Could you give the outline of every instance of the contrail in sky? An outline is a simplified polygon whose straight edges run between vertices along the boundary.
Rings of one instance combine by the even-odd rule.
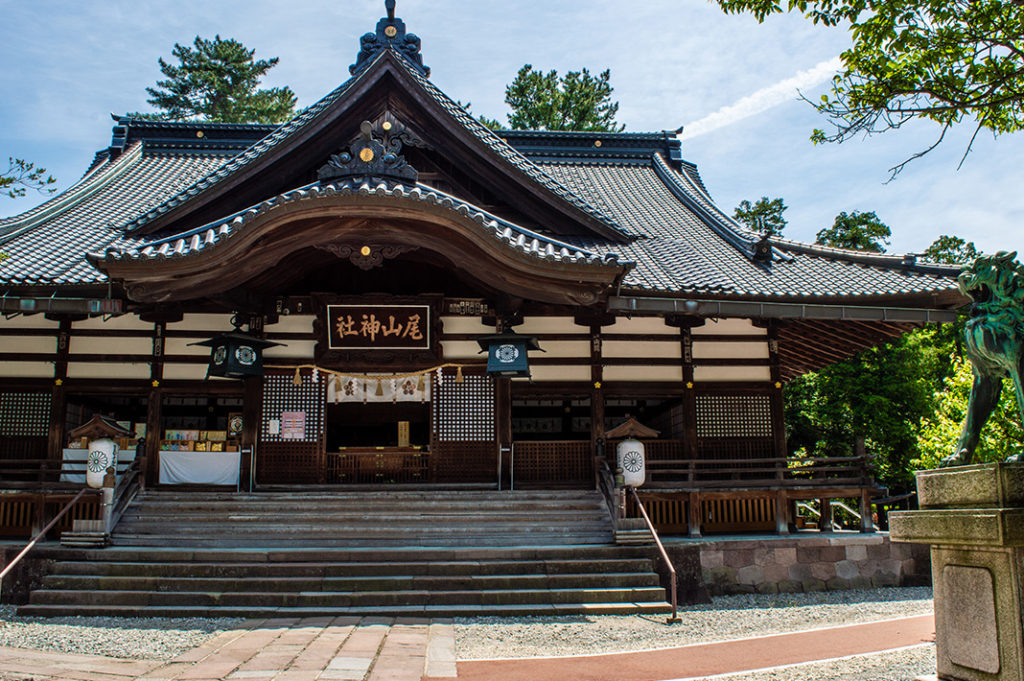
[[[797,90],[811,88],[831,78],[841,67],[841,61],[838,56],[822,62],[807,70],[799,72],[793,76],[762,89],[685,126],[680,138],[684,140],[698,136],[762,112],[784,102],[791,100],[796,95]]]

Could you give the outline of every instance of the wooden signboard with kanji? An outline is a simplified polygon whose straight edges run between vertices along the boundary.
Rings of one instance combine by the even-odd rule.
[[[437,295],[408,297],[383,295],[352,297],[317,294],[312,297],[317,317],[314,326],[317,341],[316,357],[318,365],[334,368],[371,369],[403,367],[416,368],[439,362],[442,358],[440,339],[441,333],[440,314],[444,297]]]

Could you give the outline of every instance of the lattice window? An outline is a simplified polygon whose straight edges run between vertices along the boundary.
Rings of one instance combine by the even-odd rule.
[[[434,382],[433,405],[434,428],[437,439],[443,441],[493,441],[495,437],[495,400],[494,381],[488,376],[465,376],[463,383],[456,383],[453,376],[445,375],[443,382]]]
[[[734,437],[772,437],[772,425],[770,401],[768,395],[722,395],[698,395],[696,400],[697,436],[701,438]]]
[[[310,371],[303,371],[301,385],[294,385],[294,374],[265,374],[264,380],[263,405],[261,423],[261,442],[319,442],[323,429],[324,420],[325,390],[325,378],[322,374],[315,382]],[[298,412],[304,414],[304,431],[300,438],[285,438],[291,424],[285,422],[284,414]],[[271,433],[271,420],[278,421],[277,433]]]
[[[48,437],[50,420],[51,402],[51,393],[0,393],[0,436],[13,437]]]

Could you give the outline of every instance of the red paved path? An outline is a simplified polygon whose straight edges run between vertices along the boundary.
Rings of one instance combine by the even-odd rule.
[[[564,658],[479,661],[461,661],[457,663],[458,681],[649,681],[699,677],[822,660],[859,654],[884,651],[934,640],[934,619],[931,614],[914,617],[821,630],[777,635],[651,651]]]

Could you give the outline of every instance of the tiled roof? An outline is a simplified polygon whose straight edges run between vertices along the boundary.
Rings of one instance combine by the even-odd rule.
[[[952,294],[958,268],[904,263],[902,257],[852,252],[772,238],[772,262],[756,262],[751,255],[759,237],[740,226],[714,204],[693,165],[679,159],[679,144],[670,133],[577,133],[492,131],[484,127],[412,67],[408,74],[447,112],[495,154],[536,183],[538,191],[551,192],[591,218],[632,239],[628,244],[599,237],[553,237],[530,231],[424,184],[413,186],[387,182],[353,184],[354,179],[296,189],[208,225],[197,225],[166,239],[126,231],[173,209],[282,145],[343,97],[356,79],[350,80],[283,126],[216,126],[203,124],[141,123],[119,118],[111,151],[101,152],[84,177],[70,189],[22,215],[0,221],[0,250],[10,257],[0,262],[0,286],[47,286],[106,283],[106,277],[84,257],[87,252],[98,258],[181,258],[230,238],[255,217],[285,203],[347,192],[381,192],[403,200],[439,204],[477,221],[483,233],[535,257],[610,266],[607,256],[635,264],[623,280],[623,288],[650,295],[710,295],[722,297],[812,301],[820,298]],[[265,134],[262,139],[239,153],[240,145]]]
[[[406,57],[393,49],[384,49],[373,61],[377,62],[389,55],[450,115],[506,162],[525,174],[544,188],[615,232],[620,231],[617,224],[600,211],[557,182],[489,129],[482,125],[461,106],[438,89],[419,68],[409,63]],[[234,174],[244,167],[264,157],[273,150],[298,135],[351,89],[354,84],[364,78],[373,70],[372,64],[336,89],[230,161],[130,222],[126,227],[129,231],[142,227],[148,222],[181,205]]]
[[[70,189],[38,207],[21,215],[0,222],[0,249],[9,256],[0,262],[0,283],[11,285],[87,284],[104,282],[106,278],[84,259],[86,252],[103,248],[122,237],[121,225],[157,204],[167,196],[224,163],[228,156],[184,153],[151,153],[144,150],[142,143],[136,143],[114,161],[108,161],[94,169]]]
[[[621,266],[617,253],[607,252],[601,255],[528,230],[480,209],[465,201],[422,184],[411,186],[398,182],[382,179],[370,181],[365,178],[347,178],[333,182],[316,183],[284,193],[215,223],[174,236],[160,239],[125,239],[113,243],[104,249],[90,254],[92,261],[163,260],[188,257],[228,241],[245,230],[245,226],[254,219],[284,205],[334,196],[367,195],[392,197],[446,208],[476,222],[481,228],[481,233],[495,239],[520,252],[540,259],[600,266]]]

